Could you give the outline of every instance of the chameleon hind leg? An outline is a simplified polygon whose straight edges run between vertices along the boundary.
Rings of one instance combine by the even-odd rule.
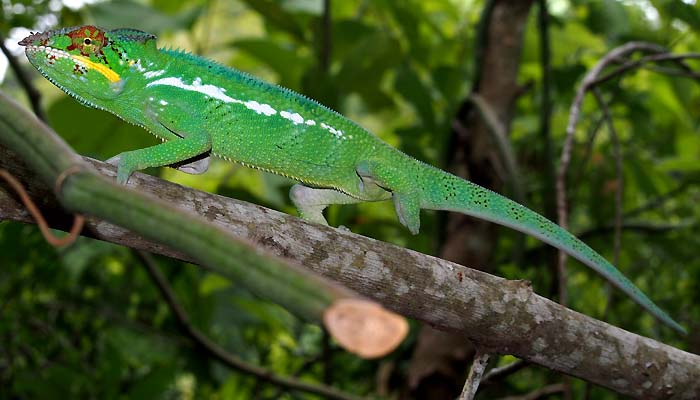
[[[368,201],[378,201],[390,199],[391,194],[380,187],[372,180],[358,174],[350,179],[357,179],[357,186],[350,191],[354,194],[350,195],[335,189],[319,188],[314,188],[299,184],[294,185],[290,191],[290,197],[297,209],[301,217],[306,220],[325,225],[329,225],[323,215],[323,210],[333,204],[353,204]]]
[[[308,221],[318,223],[324,225],[329,225],[323,215],[323,210],[333,204],[352,204],[362,202],[362,200],[351,196],[334,189],[325,189],[313,188],[299,184],[295,184],[290,190],[290,196],[291,200],[299,212],[300,217]]]
[[[420,213],[421,203],[419,193],[410,185],[417,183],[410,180],[404,180],[411,183],[402,187],[393,187],[389,182],[400,182],[403,180],[397,178],[404,172],[391,167],[386,167],[385,164],[375,161],[362,161],[356,168],[357,173],[363,180],[372,182],[377,186],[383,188],[390,193],[395,209],[397,215],[401,224],[407,227],[411,233],[415,235],[419,232],[420,224]]]

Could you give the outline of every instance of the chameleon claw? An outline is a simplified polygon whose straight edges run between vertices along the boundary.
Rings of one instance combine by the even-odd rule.
[[[128,168],[124,166],[124,162],[122,156],[123,153],[112,157],[104,162],[117,167],[117,173],[116,182],[122,185],[126,185],[130,176],[134,172]]]
[[[127,170],[128,169],[118,168],[116,182],[121,185],[126,185],[128,181],[131,174],[132,173]]]

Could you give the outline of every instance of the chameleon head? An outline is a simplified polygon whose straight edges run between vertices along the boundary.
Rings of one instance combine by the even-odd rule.
[[[27,58],[47,79],[66,92],[84,103],[94,106],[102,105],[100,100],[113,98],[122,91],[126,79],[134,73],[142,72],[141,59],[148,51],[155,50],[155,36],[141,31],[130,29],[105,30],[91,25],[66,28],[32,34],[19,42],[25,49]]]

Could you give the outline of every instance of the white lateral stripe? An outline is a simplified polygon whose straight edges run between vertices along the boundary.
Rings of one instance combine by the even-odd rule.
[[[161,69],[162,70],[151,71],[147,71],[143,74],[145,78],[149,79],[157,77],[165,73],[165,70]]]
[[[146,85],[147,87],[160,85],[176,87],[185,90],[201,93],[209,97],[214,98],[229,103],[244,103],[239,100],[232,98],[224,94],[225,90],[217,86],[208,84],[202,85],[201,83],[201,79],[197,78],[192,85],[185,84],[180,78],[170,77],[166,77],[150,82]]]
[[[262,104],[254,100],[244,101],[233,98],[225,94],[226,89],[210,84],[203,84],[200,77],[195,78],[191,85],[184,83],[180,77],[166,77],[147,83],[147,87],[160,85],[176,87],[181,89],[200,93],[212,98],[228,103],[232,103],[244,105],[248,109],[267,116],[271,116],[277,114],[276,110],[268,104]],[[290,121],[295,125],[304,124],[308,126],[315,126],[317,121],[311,120],[305,120],[303,116],[298,113],[294,113],[287,111],[280,111],[279,116]],[[320,126],[331,133],[338,138],[343,137],[343,131],[335,128],[325,123],[321,123]],[[162,70],[157,71],[148,71],[144,75],[149,74],[153,77],[159,76]]]
[[[304,118],[299,114],[297,113],[293,113],[293,114],[287,111],[280,111],[280,116],[291,121],[296,125],[301,124],[305,122]]]
[[[323,123],[321,123],[321,127],[324,129],[326,129],[330,132],[337,137],[341,137],[343,136],[343,132],[342,130],[338,130],[331,126],[327,124]]]
[[[249,109],[254,111],[259,114],[263,114],[267,116],[271,116],[276,114],[276,110],[271,107],[270,105],[266,104],[261,104],[257,101],[251,100],[241,104],[243,104]],[[235,102],[241,102],[237,101]]]

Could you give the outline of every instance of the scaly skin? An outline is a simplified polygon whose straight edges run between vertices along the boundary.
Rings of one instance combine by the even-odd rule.
[[[293,91],[266,83],[246,74],[184,52],[158,49],[153,35],[132,29],[104,30],[91,25],[33,34],[21,41],[32,64],[49,80],[85,105],[105,110],[150,131],[165,142],[152,147],[123,153],[114,159],[118,164],[118,182],[125,183],[133,172],[144,168],[177,164],[185,172],[200,173],[206,170],[210,154],[252,167],[289,177],[303,183],[292,187],[291,196],[302,217],[317,223],[326,223],[321,211],[328,205],[392,199],[401,222],[414,234],[418,232],[420,209],[452,210],[494,222],[536,237],[566,252],[602,275],[658,319],[680,332],[685,331],[598,253],[566,231],[540,215],[498,194],[416,160],[393,148],[347,118]]]

